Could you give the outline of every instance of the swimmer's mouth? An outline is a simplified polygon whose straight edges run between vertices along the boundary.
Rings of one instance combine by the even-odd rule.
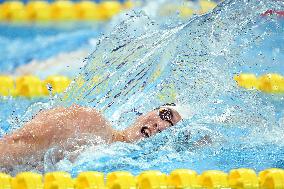
[[[161,120],[168,122],[171,126],[174,126],[173,121],[172,123],[173,114],[172,110],[168,108],[160,108],[158,114]]]
[[[151,136],[151,132],[149,128],[147,126],[143,126],[140,131],[144,138],[149,138]],[[162,131],[163,130],[157,129],[158,133],[161,133]]]
[[[142,135],[146,138],[149,138],[151,134],[151,133],[150,129],[146,126],[143,126],[140,131]]]

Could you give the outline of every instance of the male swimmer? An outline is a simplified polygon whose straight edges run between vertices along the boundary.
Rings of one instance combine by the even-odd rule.
[[[0,141],[0,167],[10,167],[14,165],[18,165],[25,164],[26,158],[29,157],[36,161],[42,161],[45,153],[54,146],[64,146],[67,140],[86,134],[100,137],[105,143],[109,144],[115,142],[127,142],[129,143],[137,141],[143,138],[147,138],[176,124],[182,119],[182,113],[174,106],[163,106],[139,117],[131,126],[122,131],[119,131],[112,128],[110,124],[101,113],[94,109],[77,105],[66,108],[60,107],[39,112],[35,117],[21,128],[10,134],[3,137]]]
[[[33,119],[24,125],[21,129],[17,130],[11,134],[4,136],[0,141],[0,165],[10,165],[19,163],[23,157],[33,156],[38,159],[42,157],[47,150],[53,146],[63,146],[66,141],[84,134],[92,134],[98,136],[107,143],[120,142],[134,142],[140,139],[149,137],[164,130],[169,127],[174,125],[181,120],[180,114],[172,108],[162,107],[139,117],[133,124],[133,125],[122,131],[114,130],[104,116],[95,109],[76,105],[72,106],[68,108],[59,107],[49,110],[39,112]]]

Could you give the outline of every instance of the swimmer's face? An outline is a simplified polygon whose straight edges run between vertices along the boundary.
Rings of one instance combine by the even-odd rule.
[[[155,110],[148,113],[144,115],[138,117],[138,118],[135,122],[132,127],[127,128],[124,132],[129,142],[133,142],[143,138],[148,138],[174,125],[180,121],[181,117],[178,112],[172,109],[168,108],[162,108]]]

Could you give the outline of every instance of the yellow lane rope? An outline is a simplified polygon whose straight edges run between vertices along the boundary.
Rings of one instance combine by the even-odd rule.
[[[202,189],[219,189],[223,188],[238,189],[284,189],[284,170],[282,169],[273,168],[262,171],[257,175],[253,169],[241,168],[239,169],[234,169],[227,173],[216,170],[208,170],[199,175],[195,171],[186,169],[178,169],[173,171],[168,175],[158,171],[144,171],[135,177],[131,173],[124,171],[119,171],[108,173],[105,178],[104,174],[100,172],[81,172],[76,178],[72,178],[69,173],[63,172],[51,172],[44,175],[30,172],[23,172],[18,174],[14,177],[0,172],[0,188],[23,189],[103,189]]]
[[[284,78],[282,75],[275,73],[271,73],[263,75],[262,75],[258,77],[254,74],[248,73],[243,73],[234,76],[234,80],[237,82],[238,86],[251,90],[255,90],[254,89],[262,91],[268,93],[272,93],[279,94],[284,93]]]
[[[64,0],[60,0],[49,3],[43,0],[31,1],[26,4],[20,1],[13,0],[11,1],[7,1],[1,4],[0,5],[0,21],[19,22],[38,22],[49,21],[88,20],[107,20],[109,19],[123,10],[133,7],[132,1],[128,1],[124,3],[120,3],[117,1],[104,1],[100,3],[96,3],[92,1],[85,0],[77,2],[68,1]]]
[[[71,81],[71,79],[65,76],[50,76],[45,79],[46,80],[41,80],[39,77],[30,75],[17,77],[15,79],[11,76],[0,75],[0,96],[11,96],[18,97],[16,96],[33,97],[39,97],[49,95],[50,93],[55,94],[59,93],[64,92],[69,85]]]

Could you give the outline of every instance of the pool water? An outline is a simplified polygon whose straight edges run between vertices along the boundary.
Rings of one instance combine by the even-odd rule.
[[[20,116],[19,120],[27,120],[33,112],[37,112],[40,107],[44,108],[59,105],[67,106],[74,103],[99,108],[111,122],[116,129],[122,129],[128,126],[137,116],[136,111],[144,113],[153,109],[165,103],[174,102],[190,107],[195,115],[190,119],[182,121],[175,126],[153,137],[134,144],[118,143],[109,145],[103,144],[96,146],[84,146],[79,156],[72,160],[72,152],[64,151],[64,158],[57,160],[53,159],[53,153],[61,149],[52,148],[46,154],[44,161],[44,172],[59,170],[67,171],[75,175],[82,171],[93,170],[107,172],[118,170],[126,170],[135,174],[148,169],[160,170],[167,173],[174,169],[181,168],[193,169],[200,173],[205,170],[212,169],[227,171],[234,168],[245,167],[252,168],[258,171],[271,167],[284,168],[284,98],[280,95],[263,94],[257,91],[247,91],[238,87],[233,79],[234,74],[245,72],[260,74],[276,72],[284,75],[283,54],[284,50],[283,35],[284,19],[275,15],[265,17],[259,16],[268,9],[283,10],[284,6],[283,1],[260,0],[226,0],[211,12],[205,15],[193,17],[185,23],[161,27],[162,23],[155,22],[142,13],[136,12],[129,13],[126,20],[118,24],[116,28],[108,34],[99,38],[95,50],[86,60],[86,64],[65,94],[51,99],[20,100],[16,99],[1,99],[1,103],[6,107],[0,111],[2,132],[10,132],[22,124],[15,121],[14,113]],[[193,148],[193,142],[208,134],[213,140],[213,144],[198,148]],[[80,33],[64,38],[64,41],[82,39]],[[15,169],[15,172],[32,169],[28,166]],[[89,30],[83,36],[91,36],[93,31]],[[84,80],[83,85],[77,85],[79,80]],[[28,115],[21,115],[28,109]],[[98,78],[98,82],[94,82],[93,77]],[[18,58],[15,51],[14,58]],[[52,44],[57,48],[57,43]]]
[[[31,24],[25,23],[19,24],[0,23],[0,65],[1,69],[0,73],[12,72],[17,67],[28,63],[33,60],[44,60],[63,52],[68,52],[73,51],[83,46],[88,47],[90,39],[98,37],[102,31],[104,26],[102,23],[92,24],[94,23],[61,23]]]

